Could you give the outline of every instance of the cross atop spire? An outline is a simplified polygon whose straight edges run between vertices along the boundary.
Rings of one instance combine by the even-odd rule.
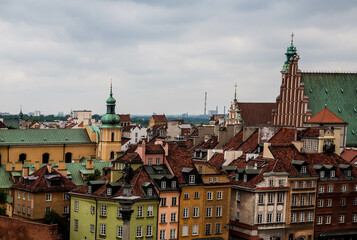
[[[294,34],[292,31],[291,38],[291,43],[293,43],[293,40],[295,39],[293,39],[295,35]]]
[[[234,87],[235,85],[235,99],[234,97],[235,101],[237,99],[236,94],[237,96],[237,83],[235,83]]]
[[[111,78],[110,91],[110,97],[112,97],[112,80]]]

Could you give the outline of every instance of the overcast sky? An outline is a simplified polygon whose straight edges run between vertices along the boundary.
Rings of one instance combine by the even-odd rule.
[[[254,1],[250,0],[242,1],[233,0],[197,1],[188,0],[164,1],[56,1],[52,0],[10,1],[0,1],[0,112],[18,113],[21,104],[25,113],[39,110],[45,114],[62,112],[69,113],[71,109],[90,109],[95,113],[103,114],[106,110],[105,101],[109,93],[110,79],[112,79],[114,96],[117,101],[116,111],[120,113],[143,114],[161,113],[170,114],[203,114],[204,92],[208,92],[207,109],[213,109],[218,105],[221,114],[224,106],[228,107],[234,95],[234,82],[238,83],[238,101],[273,102],[279,93],[281,78],[280,71],[284,61],[286,48],[290,43],[291,31],[295,34],[294,43],[301,58],[298,66],[302,71],[313,70],[336,71],[357,71],[357,1],[309,1]]]

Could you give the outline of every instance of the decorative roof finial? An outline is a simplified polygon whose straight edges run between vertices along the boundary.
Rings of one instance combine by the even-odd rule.
[[[110,91],[110,97],[112,97],[112,80],[111,78]]]
[[[237,96],[236,98],[237,92],[237,83],[235,83],[234,87],[235,85],[235,96],[234,100],[237,100]]]
[[[295,36],[293,32],[292,31],[291,38],[291,42],[293,45],[293,40],[294,36]]]

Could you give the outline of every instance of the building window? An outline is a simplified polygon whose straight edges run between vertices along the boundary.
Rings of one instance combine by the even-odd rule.
[[[153,194],[153,189],[152,188],[148,188],[147,191],[148,196],[151,197]]]
[[[111,196],[112,194],[112,188],[108,187],[107,190],[107,196]]]
[[[31,209],[28,205],[27,209],[27,213],[29,216],[31,212],[30,208]],[[68,207],[66,208],[68,209]],[[68,214],[68,210],[67,211]]]
[[[325,171],[320,171],[320,177],[323,178],[325,177]]]
[[[162,189],[166,189],[166,181],[162,181],[161,183],[161,187]]]
[[[198,224],[193,224],[192,231],[192,235],[194,236],[198,235]]]
[[[267,216],[267,223],[271,223],[272,221],[272,217],[273,217],[272,213],[268,213]]]
[[[25,214],[26,213],[26,209],[25,205],[22,205],[22,213]]]
[[[291,215],[291,223],[296,223],[296,215],[297,215],[294,211]]]
[[[301,205],[300,203],[301,206],[305,206],[306,202],[306,196],[305,195],[301,195],[300,201]]]
[[[71,163],[72,161],[72,153],[69,152],[65,154],[65,162],[67,163]]]
[[[101,205],[101,215],[99,216],[103,216],[101,217],[106,216],[106,205]]]
[[[345,215],[340,215],[339,218],[339,223],[345,223]]]
[[[327,199],[326,203],[326,207],[331,207],[332,205],[332,199]]]
[[[185,218],[188,218],[189,216],[189,208],[183,208],[183,216],[181,217]]]
[[[51,201],[52,197],[52,194],[51,193],[47,193],[46,195],[45,193],[45,201]]]
[[[329,185],[327,190],[328,190],[329,193],[333,192],[333,186],[331,185]]]
[[[92,192],[92,186],[90,185],[88,185],[88,193],[91,194]]]
[[[147,237],[150,237],[154,234],[152,234],[153,226],[151,225],[147,225],[147,235],[146,233]]]
[[[111,135],[111,142],[114,142],[115,136],[114,132],[112,132]]]
[[[259,194],[258,203],[259,204],[264,204],[264,194]]]
[[[74,230],[77,231],[78,231],[78,219],[74,219]]]
[[[152,158],[148,158],[148,165],[152,165]]]
[[[318,149],[318,141],[315,141],[314,148],[315,151],[319,150]]]
[[[218,183],[219,182],[219,178],[217,177],[215,177],[215,183]]]
[[[217,200],[222,200],[223,199],[222,195],[223,195],[221,191],[218,191],[217,194]]]
[[[221,223],[216,223],[215,228],[215,234],[221,234]]]
[[[118,238],[122,238],[123,231],[123,227],[121,226],[117,226],[117,236]]]
[[[324,187],[322,186],[320,187],[319,188],[319,193],[324,193]]]
[[[278,212],[276,216],[276,222],[278,222],[278,223],[282,222],[282,213],[280,212]]]
[[[216,217],[222,217],[222,207],[220,206],[219,205],[216,209]]]
[[[175,239],[176,237],[176,229],[170,229],[170,239]]]
[[[160,240],[164,240],[165,239],[166,231],[164,230],[160,230],[159,238]]]
[[[26,198],[26,194],[27,193],[23,192],[23,200],[27,199]]]
[[[340,206],[345,206],[346,203],[346,199],[345,198],[341,198],[340,201]]]
[[[268,196],[268,204],[273,204],[274,202],[274,193],[269,193]]]
[[[31,201],[31,195],[32,194],[28,193],[28,201]]]
[[[64,206],[63,209],[63,214],[68,214],[68,206]]]
[[[152,217],[153,215],[153,206],[151,205],[149,205],[147,209],[147,217]]]
[[[90,232],[93,233],[94,233],[95,227],[94,229],[94,224],[90,224]]]
[[[75,212],[78,212],[79,208],[79,202],[77,201],[75,201]]]
[[[274,179],[270,179],[269,181],[269,185],[270,187],[274,187]]]
[[[177,222],[176,213],[171,213],[171,217],[170,222]]]
[[[171,205],[173,206],[177,206],[177,197],[172,197]]]
[[[21,192],[19,190],[18,195],[18,199],[22,198],[21,197]]]
[[[279,180],[279,187],[281,187],[285,185],[284,181],[285,182],[286,181],[282,180]]]
[[[323,199],[320,199],[318,202],[318,207],[323,207],[324,203],[323,205]]]
[[[263,215],[262,214],[258,214],[257,217],[257,223],[260,224],[263,222]]]
[[[301,184],[302,186],[300,187],[305,188],[307,187],[307,182],[306,181],[302,181]]]
[[[194,197],[195,199],[199,199],[199,192],[197,191],[194,192]]]
[[[184,200],[188,200],[189,198],[189,192],[184,192]]]
[[[212,217],[212,207],[207,207],[206,210],[206,217]]]
[[[312,141],[310,139],[308,142],[308,149],[311,150],[312,148]]]
[[[118,218],[122,218],[122,207],[118,207],[117,210],[117,216]]]
[[[278,193],[278,196],[277,203],[283,203],[284,201],[284,194],[282,193]]]
[[[297,181],[295,181],[293,187],[294,189],[298,189],[299,187],[299,182]]]
[[[357,214],[353,214],[353,223],[356,223],[357,221]]]
[[[305,222],[305,213],[304,212],[300,212],[299,217],[299,222]]]
[[[188,236],[188,226],[186,225],[184,226],[182,226],[182,236]]]
[[[336,171],[332,170],[330,172],[330,177],[335,177],[335,172]]]
[[[199,207],[194,207],[193,210],[193,217],[199,217]]]
[[[47,207],[46,206],[45,211],[46,214],[50,212],[51,211],[51,207]]]
[[[92,206],[90,208],[90,213],[93,214],[95,213],[95,208],[96,207]]]
[[[156,158],[156,165],[160,165],[160,160],[161,162],[160,158]]]
[[[160,219],[160,223],[166,223],[166,214],[161,214]]]
[[[346,192],[347,190],[347,189],[346,185],[342,185],[341,188],[341,192]]]
[[[106,224],[102,224],[101,222],[100,227],[100,234],[101,236],[105,236],[106,234]]]
[[[177,184],[176,186],[176,181],[172,181],[171,184],[171,188],[176,188]]]
[[[202,166],[199,166],[199,171],[201,174],[202,170]]]
[[[310,206],[314,204],[314,195],[309,195],[309,198],[308,203]]]
[[[142,226],[137,226],[136,231],[136,237],[142,237]]]
[[[308,222],[312,222],[313,220],[313,212],[308,212],[307,220]]]
[[[213,193],[211,192],[207,192],[207,200],[211,200],[213,199],[212,195],[213,197]]]
[[[142,206],[138,206],[137,209],[137,218],[142,218],[143,216],[143,207]]]
[[[314,181],[310,181],[310,188],[314,188],[315,186],[315,182]]]
[[[318,216],[317,219],[317,224],[320,225],[323,223],[323,217],[322,216]]]
[[[205,227],[205,234],[207,235],[211,235],[211,224],[206,224]]]
[[[48,153],[44,153],[42,156],[42,163],[47,164],[49,161],[49,154]]]
[[[243,182],[247,182],[247,175],[245,173],[243,176]]]
[[[190,184],[194,184],[195,182],[195,175],[189,175],[189,182]]]
[[[19,203],[17,206],[17,210],[20,214],[21,210],[21,205]]]
[[[325,224],[331,224],[331,216],[326,216]]]
[[[355,197],[353,201],[353,205],[357,205],[357,197]]]
[[[297,196],[293,196],[292,199],[292,206],[297,206]]]
[[[167,205],[167,198],[162,198],[161,201],[161,205],[162,207],[166,207]]]

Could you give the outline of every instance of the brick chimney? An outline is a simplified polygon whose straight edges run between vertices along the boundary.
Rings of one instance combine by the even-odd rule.
[[[18,161],[16,162],[15,163],[15,171],[22,171],[22,162]]]
[[[39,168],[39,161],[35,161],[34,167],[36,172]]]
[[[11,172],[13,169],[13,164],[11,163],[6,163],[6,170],[7,172]]]
[[[65,161],[61,160],[63,161],[59,161],[58,164],[58,170],[65,170],[66,169],[66,165]]]
[[[52,165],[48,164],[46,166],[49,173],[53,172],[52,171]]]
[[[22,177],[26,177],[29,176],[29,167],[24,167],[22,170]]]
[[[92,159],[88,159],[86,162],[86,169],[94,169],[94,160]]]

